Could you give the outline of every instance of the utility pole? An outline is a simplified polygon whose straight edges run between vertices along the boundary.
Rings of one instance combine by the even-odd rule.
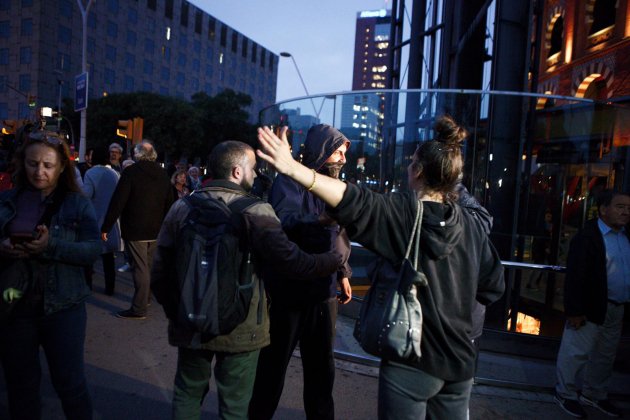
[[[86,5],[83,4],[83,0],[77,0],[82,16],[82,73],[87,72],[87,22],[89,9],[95,0],[88,0]],[[79,162],[83,162],[85,158],[86,146],[86,121],[87,116],[86,114],[87,110],[85,108],[81,110],[80,129],[79,158]]]

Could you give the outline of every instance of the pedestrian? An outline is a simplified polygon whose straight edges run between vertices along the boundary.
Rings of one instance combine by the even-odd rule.
[[[250,419],[271,420],[281,397],[287,368],[294,349],[299,345],[304,375],[304,407],[307,418],[334,419],[334,403],[332,394],[335,374],[334,350],[335,330],[338,303],[345,304],[351,300],[352,293],[349,279],[352,273],[348,261],[350,253],[350,242],[343,228],[327,215],[325,202],[313,195],[308,186],[304,187],[289,177],[281,174],[275,180],[269,194],[269,201],[279,218],[288,237],[307,252],[327,252],[333,250],[343,255],[343,260],[335,273],[312,282],[300,282],[294,277],[276,273],[269,277],[268,290],[272,303],[270,314],[271,345],[261,351],[253,397],[250,407]],[[346,162],[345,155],[351,142],[341,133],[329,125],[319,124],[309,130],[304,144],[303,163],[314,172],[337,178]],[[339,286],[340,297],[336,298]]]
[[[109,232],[120,217],[122,236],[131,258],[132,274],[134,285],[134,292],[131,308],[118,312],[117,317],[131,319],[145,319],[150,296],[150,269],[156,245],[156,240],[163,220],[173,201],[173,189],[165,172],[160,165],[156,162],[157,154],[153,146],[147,140],[134,146],[134,155],[136,163],[126,168],[123,172],[112,197],[105,218],[101,227],[102,239],[107,242]]]
[[[169,317],[169,344],[178,347],[177,371],[174,382],[173,419],[199,419],[204,398],[208,391],[208,382],[214,369],[219,399],[219,419],[247,419],[247,411],[253,387],[260,348],[269,344],[269,326],[266,298],[259,275],[269,266],[273,265],[279,270],[289,272],[296,278],[308,279],[329,274],[337,269],[340,257],[334,253],[310,255],[303,252],[287,238],[271,206],[258,199],[241,212],[248,230],[245,235],[248,249],[253,253],[255,287],[246,319],[231,332],[198,342],[193,341],[194,334],[178,322],[176,317]],[[248,194],[254,182],[256,161],[253,149],[244,143],[236,141],[227,141],[216,145],[211,154],[210,161],[214,176],[209,185],[192,193],[208,200],[223,200],[228,206],[253,195]],[[152,288],[158,301],[163,305],[167,314],[177,313],[178,285],[172,271],[177,248],[182,246],[178,233],[186,222],[191,208],[184,198],[175,202],[165,219],[158,240],[158,249],[152,271]]]
[[[564,311],[567,318],[557,359],[556,401],[564,411],[575,417],[584,418],[586,413],[582,406],[591,406],[612,417],[620,417],[622,413],[608,398],[608,387],[623,327],[624,305],[630,302],[630,244],[627,226],[630,221],[630,194],[608,189],[602,191],[597,197],[598,217],[587,221],[584,226],[571,240],[567,260],[567,269],[564,286]]]
[[[179,199],[184,197],[190,194],[190,190],[188,188],[186,184],[187,179],[187,175],[185,171],[180,169],[174,172],[170,179],[170,181],[173,187],[174,192],[174,196]]]
[[[111,168],[120,173],[122,170],[121,162],[122,158],[123,149],[121,145],[115,142],[110,144],[109,149],[109,161]]]
[[[14,156],[15,188],[0,194],[0,290],[3,300],[11,309],[0,326],[0,358],[4,371],[11,419],[40,419],[42,415],[40,389],[41,375],[40,346],[44,351],[52,383],[60,400],[66,419],[92,419],[92,404],[84,374],[84,345],[86,333],[86,311],[84,303],[90,293],[85,280],[83,266],[92,264],[101,250],[96,216],[92,205],[81,193],[76,183],[73,164],[68,147],[62,138],[50,132],[34,132]]]
[[[201,180],[199,167],[195,166],[191,166],[188,170],[187,177],[187,186],[190,191],[193,191],[201,187],[202,180],[201,182]]]
[[[500,260],[483,227],[469,211],[463,210],[451,197],[463,168],[461,145],[467,133],[448,116],[438,118],[434,128],[435,139],[420,143],[407,170],[410,192],[382,195],[315,172],[292,159],[284,130],[278,138],[267,126],[258,130],[262,150],[257,155],[276,167],[277,171],[292,178],[324,201],[331,216],[347,229],[349,237],[393,263],[402,262],[420,200],[424,210],[421,226],[420,265],[428,280],[428,286],[418,288],[418,298],[422,305],[423,327],[421,347],[422,357],[399,363],[381,359],[379,379],[378,414],[380,419],[434,418],[443,419],[466,419],[474,369],[474,348],[469,336],[475,300],[487,304],[500,298],[504,290],[503,271]]]
[[[116,171],[111,168],[109,164],[108,153],[105,148],[95,148],[92,154],[92,162],[93,166],[85,173],[84,179],[83,192],[91,201],[93,205],[97,216],[98,226],[102,225],[110,202],[114,192],[120,176]],[[107,241],[102,243],[102,251],[101,255],[105,284],[105,288],[104,293],[110,296],[114,294],[116,277],[115,258],[115,252],[122,252],[122,243],[119,220],[117,220],[107,234]],[[92,269],[90,266],[88,280],[88,284],[92,289]]]

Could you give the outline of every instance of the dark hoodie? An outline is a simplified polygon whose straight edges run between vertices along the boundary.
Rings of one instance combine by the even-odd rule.
[[[279,218],[288,237],[307,253],[323,253],[334,249],[343,256],[343,263],[336,274],[327,277],[309,281],[298,281],[272,272],[267,285],[272,300],[281,301],[286,307],[293,303],[297,306],[305,302],[318,302],[336,295],[337,280],[346,277],[350,278],[352,273],[347,261],[350,254],[349,240],[344,230],[336,224],[322,224],[319,220],[321,214],[325,212],[325,203],[299,184],[284,175],[277,175],[269,194],[269,201]],[[320,124],[311,128],[307,135],[302,161],[304,165],[317,171],[321,169],[328,158],[343,144],[349,145],[349,141],[336,129],[328,125]]]
[[[419,289],[419,297],[423,313],[422,358],[408,363],[434,376],[449,381],[462,381],[472,378],[474,373],[474,352],[470,337],[472,325],[471,315],[475,299],[483,304],[488,304],[500,298],[504,291],[503,270],[497,252],[491,244],[482,224],[475,220],[475,216],[454,203],[423,202],[424,208],[421,230],[421,266],[428,279],[428,287]],[[378,194],[349,184],[342,201],[336,209],[329,209],[330,214],[344,226],[351,238],[395,264],[402,262],[417,209],[415,195],[411,193]]]

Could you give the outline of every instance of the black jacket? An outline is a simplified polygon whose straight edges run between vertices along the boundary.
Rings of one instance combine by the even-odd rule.
[[[586,222],[584,226],[571,240],[567,259],[567,271],[564,286],[564,307],[566,316],[585,316],[589,321],[599,325],[603,324],[606,315],[608,295],[606,260],[606,254],[604,240],[598,225],[598,219],[593,219]],[[628,230],[624,232],[630,237]]]
[[[431,202],[424,202],[421,236],[421,266],[428,279],[428,287],[419,289],[419,297],[423,313],[422,358],[409,364],[443,380],[460,381],[472,378],[474,371],[474,352],[470,337],[472,325],[472,315],[475,299],[484,305],[500,299],[504,290],[503,270],[498,254],[490,242],[482,224],[475,220],[475,216],[454,203],[443,204]],[[417,209],[414,193],[377,194],[353,185],[348,185],[342,201],[336,209],[330,209],[331,215],[345,227],[351,239],[356,241],[395,264],[399,264],[404,256]]]
[[[153,240],[157,238],[163,220],[174,200],[173,189],[165,171],[155,161],[140,161],[124,169],[110,202],[102,227],[100,232],[109,232],[118,218],[120,218],[122,235],[123,239],[131,241]]]
[[[348,237],[343,229],[335,223],[326,225],[319,222],[319,218],[326,210],[325,203],[290,178],[279,174],[274,182],[269,195],[269,201],[278,216],[289,239],[294,242],[304,251],[310,253],[321,253],[333,250],[342,255],[343,261],[336,274],[305,282],[296,282],[292,279],[277,273],[271,273],[267,285],[272,299],[289,304],[299,305],[304,302],[318,302],[336,295],[337,281],[344,277],[350,278],[352,274],[348,261],[351,249]],[[331,154],[348,140],[337,131],[326,125],[319,125],[309,129],[308,140],[305,144],[306,148],[303,154],[303,162],[306,166],[315,170],[320,169]]]

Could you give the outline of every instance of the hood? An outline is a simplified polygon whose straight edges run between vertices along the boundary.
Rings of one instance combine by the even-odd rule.
[[[423,201],[424,209],[421,236],[421,246],[423,251],[428,253],[431,259],[441,259],[448,256],[461,239],[463,233],[461,208],[450,203],[445,204]]]
[[[345,143],[349,150],[350,142],[343,134],[334,127],[324,124],[320,124],[312,127],[308,131],[304,145],[302,164],[312,169],[319,170],[324,164],[327,159],[340,147]]]

